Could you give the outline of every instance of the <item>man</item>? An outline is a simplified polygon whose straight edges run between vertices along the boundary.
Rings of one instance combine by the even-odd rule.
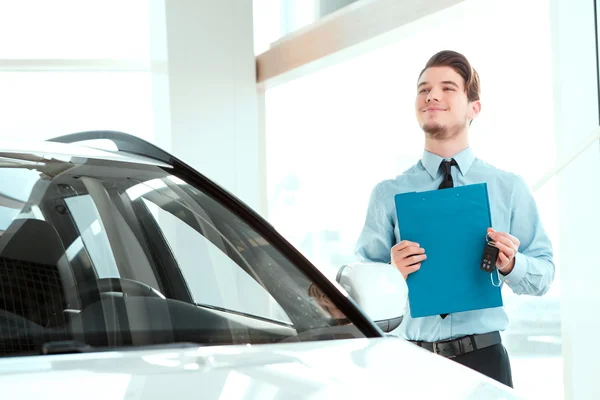
[[[365,261],[390,262],[406,277],[421,268],[421,264],[427,257],[427,251],[409,238],[400,238],[395,209],[394,194],[438,189],[487,182],[494,227],[488,229],[489,237],[496,243],[499,253],[496,263],[500,279],[518,294],[543,295],[549,288],[554,278],[553,254],[551,244],[541,224],[535,202],[524,180],[518,176],[498,169],[476,158],[469,146],[468,133],[471,123],[481,111],[478,74],[463,55],[452,51],[440,51],[429,60],[418,78],[415,108],[417,119],[425,135],[425,149],[420,161],[397,178],[381,182],[374,188],[370,198],[365,224],[357,243],[357,254]],[[503,307],[499,307],[444,315],[412,319],[408,312],[399,330],[401,335],[419,345],[471,368],[512,387],[511,369],[507,353],[500,340],[499,332],[507,328],[508,318]]]
[[[337,325],[345,325],[350,323],[349,319],[337,307],[325,294],[322,290],[313,283],[312,282],[308,289],[308,295],[315,300],[317,305],[323,310],[323,312],[330,316],[332,324]]]

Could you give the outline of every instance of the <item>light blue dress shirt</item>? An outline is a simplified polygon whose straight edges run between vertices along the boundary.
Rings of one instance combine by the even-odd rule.
[[[515,267],[506,277],[498,274],[501,282],[507,284],[516,294],[543,295],[549,288],[554,278],[555,269],[552,246],[543,228],[534,199],[525,181],[519,176],[496,168],[475,157],[470,147],[453,157],[459,165],[451,170],[455,187],[487,182],[492,218],[492,227],[497,231],[510,233],[520,241],[519,251],[515,258]],[[371,192],[365,223],[356,246],[357,255],[364,261],[390,262],[390,248],[401,240],[398,226],[394,200],[394,195],[406,192],[436,190],[444,178],[439,164],[445,159],[425,150],[422,158],[418,163],[396,178],[380,182]],[[396,333],[408,340],[439,341],[474,334],[506,330],[509,320],[503,307],[494,308],[449,314],[444,320],[439,316],[412,318],[407,311],[402,322]]]

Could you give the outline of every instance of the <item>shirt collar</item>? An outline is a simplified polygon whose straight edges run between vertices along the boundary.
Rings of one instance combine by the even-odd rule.
[[[437,177],[440,165],[444,158],[425,150],[424,150],[421,162],[424,167],[433,179]],[[462,175],[465,176],[473,163],[475,159],[475,157],[471,148],[467,147],[466,149],[451,157],[455,160],[458,165],[459,170]]]

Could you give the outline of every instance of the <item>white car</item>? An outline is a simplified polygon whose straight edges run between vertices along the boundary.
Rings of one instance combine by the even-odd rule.
[[[3,399],[262,399],[317,399],[386,397],[412,399],[520,399],[516,392],[480,374],[405,341],[385,334],[400,325],[408,291],[400,274],[388,264],[355,264],[342,267],[335,283],[329,280],[262,218],[229,193],[170,154],[140,139],[118,132],[83,132],[40,143],[0,142],[0,389]],[[110,139],[119,151],[107,151],[73,143],[99,139]]]

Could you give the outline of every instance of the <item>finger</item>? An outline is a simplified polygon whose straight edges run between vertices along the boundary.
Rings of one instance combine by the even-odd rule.
[[[391,253],[391,259],[398,265],[406,265],[405,259],[414,255],[424,254],[424,250],[423,248],[411,246],[407,248],[400,251]]]
[[[509,265],[507,264],[511,261],[503,254],[505,253],[499,253],[498,259],[497,263],[496,263],[499,268],[504,268],[504,266]]]
[[[427,258],[428,257],[424,254],[420,255],[415,255],[405,258],[404,259],[404,264],[408,266],[419,264]]]
[[[392,247],[392,252],[399,251],[400,251],[408,247],[414,246],[415,247],[419,247],[419,245],[418,243],[405,240],[403,240]]]
[[[410,254],[403,256],[399,255],[395,257],[392,258],[394,265],[398,266],[399,267],[403,267],[410,266],[410,265],[418,263],[426,259],[428,257],[424,254]]]
[[[511,259],[515,256],[516,252],[513,248],[505,245],[505,244],[498,242],[497,241],[496,246],[509,260]]]
[[[517,246],[519,245],[519,240],[515,237],[509,234],[504,232],[499,232],[495,231],[489,236],[493,238],[491,239],[497,240],[494,238],[499,237],[503,237],[509,240],[514,244]]]
[[[410,266],[406,268],[405,269],[406,273],[409,274],[410,274],[420,269],[421,265],[420,262],[419,264],[415,264]]]
[[[400,258],[402,259],[415,255],[425,254],[425,249],[420,247],[411,246],[396,253],[395,256]]]
[[[495,239],[494,241],[496,244],[501,243],[510,248],[515,249],[515,246],[513,242],[507,238],[505,237],[498,237],[496,241]]]
[[[490,236],[494,242],[495,243],[502,243],[506,246],[507,246],[516,251],[519,251],[519,246],[517,245],[511,240],[505,236],[500,236],[490,235]]]
[[[517,246],[519,245],[519,242],[517,238],[507,233],[501,232],[498,233],[498,234],[506,238],[511,241],[511,242]]]
[[[412,265],[418,264],[425,260],[428,257],[424,254],[420,255],[414,255],[407,257],[396,257],[392,258],[392,262],[397,268],[401,268],[402,269],[408,267]]]

